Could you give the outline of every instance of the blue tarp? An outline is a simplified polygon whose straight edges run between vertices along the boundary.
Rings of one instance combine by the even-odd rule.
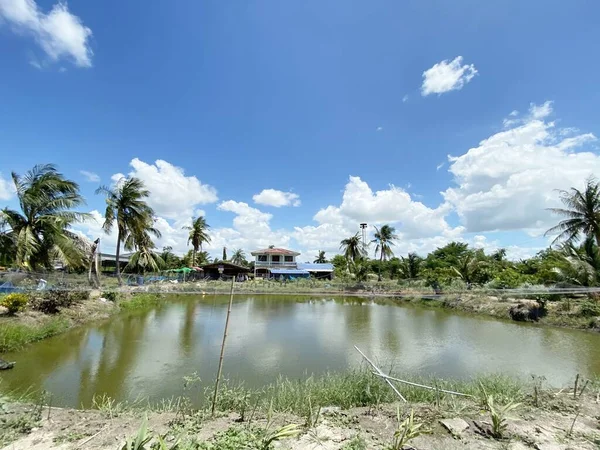
[[[298,263],[297,266],[299,270],[307,271],[322,272],[333,272],[334,268],[333,264],[329,263]]]

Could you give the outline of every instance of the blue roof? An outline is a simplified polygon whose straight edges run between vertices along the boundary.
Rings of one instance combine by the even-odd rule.
[[[295,269],[271,269],[270,272],[272,274],[279,274],[298,275],[309,275],[309,273],[307,270]]]
[[[334,270],[334,268],[333,264],[329,263],[298,263],[297,265],[298,269],[309,271],[316,271],[329,272]]]

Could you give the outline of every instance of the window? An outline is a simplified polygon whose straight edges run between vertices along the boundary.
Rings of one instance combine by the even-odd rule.
[[[267,255],[258,255],[258,261],[261,262],[267,262]]]
[[[271,258],[272,262],[280,262],[280,256],[278,255],[272,255]]]
[[[285,256],[284,259],[285,262],[293,262],[293,256]]]

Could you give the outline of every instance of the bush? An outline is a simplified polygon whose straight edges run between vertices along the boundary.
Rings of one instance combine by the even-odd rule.
[[[8,314],[13,315],[20,311],[24,310],[29,300],[27,295],[22,293],[12,293],[7,295],[0,301],[0,305],[8,309]]]
[[[47,314],[56,314],[63,308],[68,308],[77,303],[89,298],[89,292],[85,291],[74,291],[52,290],[47,290],[43,291],[35,292],[31,301],[32,308]]]
[[[579,315],[583,317],[591,317],[600,316],[600,306],[598,303],[590,302],[589,301],[582,304],[579,311]]]
[[[116,302],[118,298],[118,293],[115,291],[104,291],[103,293],[102,291],[101,297],[106,299],[112,302]]]

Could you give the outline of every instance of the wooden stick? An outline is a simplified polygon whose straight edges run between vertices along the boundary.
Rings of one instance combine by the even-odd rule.
[[[579,376],[580,378],[579,372],[576,376],[574,388],[573,398],[576,399],[577,395],[578,386]]]
[[[585,390],[589,382],[589,379],[588,379],[583,386],[578,396],[581,397],[581,396]]]
[[[402,383],[417,387],[424,388],[424,389],[433,390],[446,393],[448,394],[462,396],[469,397],[473,398],[473,395],[456,392],[437,388],[424,385],[403,380],[374,372],[372,372],[376,375],[381,377],[385,379],[391,380]]]
[[[232,277],[231,288],[230,293],[230,297],[226,319],[223,338],[222,344],[220,352],[220,357],[215,387],[212,406],[211,415],[214,416],[221,374],[222,370],[222,366],[224,357],[224,352],[228,329],[231,310],[232,306],[234,286],[235,277]]]
[[[391,382],[388,378],[362,351],[355,345],[354,347],[362,356],[362,357],[378,372],[374,374],[381,376],[397,395],[406,403],[408,402]]]

